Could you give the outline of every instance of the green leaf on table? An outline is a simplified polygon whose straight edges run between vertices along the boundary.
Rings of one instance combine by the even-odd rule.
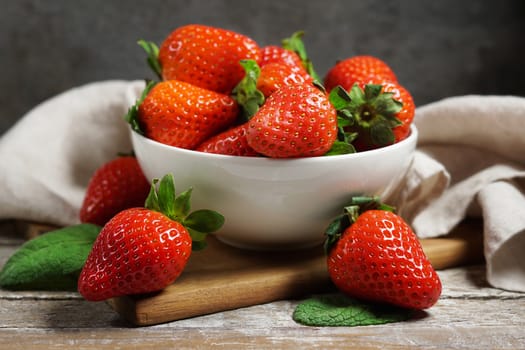
[[[24,243],[8,260],[0,273],[0,287],[11,290],[76,290],[78,277],[95,240],[101,229],[99,226],[90,224],[80,224],[48,232]]]
[[[413,314],[413,310],[382,304],[367,302],[351,298],[341,294],[329,294],[313,297],[303,301],[296,308],[293,315],[293,319],[300,324],[311,326],[354,326],[377,325],[408,320]]]

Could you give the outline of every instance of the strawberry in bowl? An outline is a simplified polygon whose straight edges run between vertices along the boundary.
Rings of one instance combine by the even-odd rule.
[[[404,101],[398,101],[391,87],[385,87],[388,79],[363,72],[354,85],[369,99],[358,105],[359,93],[341,83],[326,89],[321,82],[305,52],[300,32],[283,41],[283,46],[259,46],[251,38],[241,37],[243,43],[233,59],[230,46],[222,41],[226,33],[200,27],[196,33],[175,41],[176,34],[171,35],[157,48],[155,44],[142,42],[149,54],[148,61],[158,74],[160,81],[150,83],[127,115],[135,155],[148,180],[171,172],[180,186],[193,188],[193,205],[195,209],[208,208],[222,213],[225,218],[224,226],[214,234],[222,241],[242,248],[270,250],[296,249],[321,244],[325,227],[353,195],[387,197],[394,190],[408,170],[416,147],[417,130],[412,124],[412,116],[401,115]],[[199,63],[201,73],[191,75],[167,73],[177,71],[177,62],[186,62],[184,55]],[[243,70],[243,74],[217,73],[216,79],[228,78],[228,83],[219,88],[205,84],[214,73],[214,68],[221,71],[228,67],[234,71]],[[362,131],[371,129],[381,142],[364,148]],[[178,54],[170,56],[162,54],[164,48],[171,46]],[[397,138],[394,130],[402,125],[407,132]],[[210,50],[188,50],[193,46],[206,45]],[[202,66],[203,62],[210,62],[209,66]],[[238,37],[228,32],[228,37]],[[224,67],[216,63],[224,61]],[[368,113],[359,114],[356,109]]]

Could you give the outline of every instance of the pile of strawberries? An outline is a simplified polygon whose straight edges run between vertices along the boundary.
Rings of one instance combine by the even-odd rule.
[[[301,31],[282,41],[282,46],[273,45],[261,47],[251,38],[233,31],[200,25],[187,25],[175,29],[158,48],[153,42],[139,41],[148,54],[148,62],[158,76],[159,82],[150,82],[141,98],[128,114],[127,119],[136,131],[154,140],[173,146],[205,152],[242,156],[262,156],[276,158],[306,157],[341,154],[387,146],[407,137],[414,114],[414,102],[409,92],[399,84],[393,71],[384,61],[371,56],[355,56],[339,62],[330,70],[322,83],[308,58],[302,39]]]
[[[283,46],[260,47],[251,39],[235,32],[198,25],[188,25],[174,30],[158,49],[154,43],[140,42],[149,54],[148,61],[160,78],[160,82],[150,82],[141,97],[126,116],[134,130],[162,143],[193,150],[231,155],[285,158],[342,154],[386,146],[407,138],[414,114],[414,103],[408,91],[398,84],[395,74],[383,61],[370,56],[357,56],[338,62],[321,82],[306,54],[300,32],[283,41]],[[111,160],[99,168],[90,180],[80,214],[81,221],[103,226],[79,277],[78,288],[84,299],[95,301],[125,295],[158,291],[173,283],[183,271],[193,249],[202,248],[207,233],[217,231],[225,221],[221,214],[208,210],[190,211],[191,187],[176,196],[173,176],[169,174],[149,183],[133,155]],[[375,198],[355,197],[343,214],[332,222],[325,233],[328,271],[335,286],[349,295],[378,302],[384,302],[408,308],[423,309],[435,304],[441,294],[441,282],[425,255],[417,238],[404,220]]]

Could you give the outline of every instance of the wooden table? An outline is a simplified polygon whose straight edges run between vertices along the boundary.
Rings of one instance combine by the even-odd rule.
[[[441,299],[435,306],[411,321],[380,326],[323,328],[300,326],[290,318],[299,300],[286,300],[146,327],[135,327],[126,322],[104,302],[95,303],[84,301],[76,292],[13,292],[0,290],[0,349],[162,349],[197,349],[206,348],[229,349],[300,348],[315,349],[340,349],[344,348],[367,349],[525,349],[525,294],[508,292],[489,287],[485,279],[485,270],[482,264],[438,271],[444,287]],[[16,233],[14,222],[0,222],[0,267],[25,240]]]

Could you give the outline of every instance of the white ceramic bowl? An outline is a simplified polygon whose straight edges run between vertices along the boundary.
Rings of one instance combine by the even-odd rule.
[[[177,148],[154,141],[131,131],[133,147],[139,162],[148,179],[158,178],[173,172],[177,194],[193,186],[192,209],[214,209],[225,216],[225,225],[215,235],[224,242],[238,247],[261,250],[277,250],[303,248],[319,244],[323,241],[325,229],[334,217],[342,213],[342,209],[352,195],[378,195],[384,198],[392,192],[406,173],[413,157],[417,139],[417,129],[413,126],[409,137],[397,144],[374,150],[345,155],[291,159],[275,159],[218,155]]]

